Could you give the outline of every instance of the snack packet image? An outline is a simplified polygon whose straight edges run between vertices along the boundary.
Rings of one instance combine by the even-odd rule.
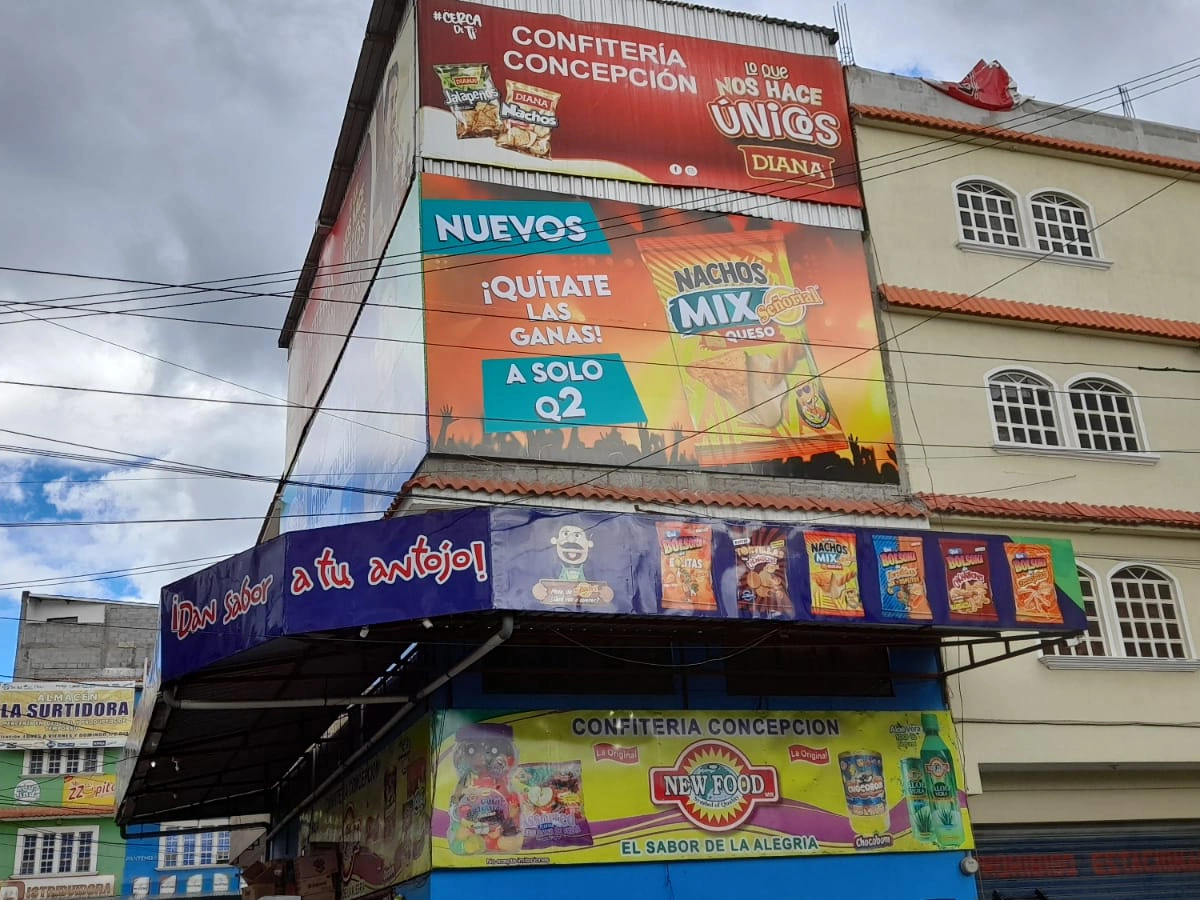
[[[951,618],[969,621],[998,621],[998,614],[994,604],[991,575],[986,545],[967,540],[941,539],[939,545],[946,571],[949,606]]]
[[[812,613],[819,615],[853,618],[864,618],[859,585],[854,533],[830,531],[826,532],[806,532],[804,536],[809,565]]]
[[[520,798],[520,825],[523,836],[522,851],[541,850],[556,847],[590,847],[593,842],[589,824],[585,814],[582,787],[582,769],[580,761],[550,763],[528,763],[519,765],[511,776],[510,785]]]
[[[878,572],[882,605],[882,613],[885,618],[906,621],[930,621],[933,617],[928,600],[922,539],[914,536],[894,535],[873,535],[873,542],[878,562]]]
[[[498,146],[541,158],[551,158],[550,143],[552,130],[560,125],[556,109],[562,94],[550,90],[509,80],[506,84],[506,97],[500,108],[502,129],[496,141]]]
[[[1051,547],[1043,545],[1006,543],[1004,546],[1012,579],[1017,622],[1027,623],[1060,624],[1064,621],[1057,597]]]
[[[736,564],[738,612],[741,616],[751,618],[794,618],[794,607],[788,591],[787,574],[788,558],[785,529],[773,526],[732,525],[731,530]]]
[[[447,107],[455,117],[457,138],[462,139],[500,136],[502,129],[500,114],[499,93],[492,79],[488,64],[451,64],[434,66],[441,84]]]
[[[689,523],[659,522],[657,526],[659,539],[662,586],[661,607],[666,610],[687,610],[716,612],[717,605],[712,576],[712,535],[710,526]]]
[[[782,233],[773,230],[636,240],[645,267],[664,306],[692,423],[703,431],[694,444],[700,465],[728,465],[792,458],[848,449],[848,441],[821,381],[804,322],[807,308],[824,303],[819,285],[796,286]]]

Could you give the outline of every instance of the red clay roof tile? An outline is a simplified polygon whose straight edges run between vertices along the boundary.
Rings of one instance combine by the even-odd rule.
[[[770,509],[780,511],[806,511],[858,515],[885,516],[913,519],[924,518],[924,512],[916,505],[898,502],[878,502],[822,497],[801,497],[766,494],[745,495],[728,492],[707,492],[646,488],[621,488],[591,484],[562,484],[478,479],[456,476],[430,474],[418,476],[410,480],[401,491],[402,496],[421,489],[475,492],[508,496],[546,497],[672,504],[700,504],[749,509]]]
[[[1200,342],[1200,323],[1154,318],[1138,315],[1049,305],[898,286],[885,284],[879,287],[881,297],[892,306],[1027,322],[1036,324],[1143,336],[1175,341]]]
[[[1098,144],[1052,137],[1043,133],[1032,133],[954,120],[874,106],[854,104],[851,110],[856,117],[931,129],[951,131],[963,136],[984,136],[1011,143],[1023,144],[1057,151],[1097,156],[1116,161],[1191,173],[1200,173],[1200,162],[1117,148]]]
[[[1118,525],[1138,525],[1200,529],[1200,512],[1135,506],[1114,506],[1083,503],[1025,500],[1011,500],[987,497],[922,493],[915,496],[930,512],[995,518],[1071,522],[1087,522]]]

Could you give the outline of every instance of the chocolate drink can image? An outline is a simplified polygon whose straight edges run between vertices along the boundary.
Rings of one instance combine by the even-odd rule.
[[[636,240],[642,260],[664,305],[682,386],[694,427],[703,430],[694,443],[698,463],[712,467],[805,457],[848,449],[848,441],[821,382],[804,321],[808,307],[823,304],[820,285],[796,285],[782,232],[772,230]]]
[[[840,753],[838,759],[850,825],[856,833],[863,836],[883,835],[889,833],[889,815],[882,757],[877,751],[860,750]]]

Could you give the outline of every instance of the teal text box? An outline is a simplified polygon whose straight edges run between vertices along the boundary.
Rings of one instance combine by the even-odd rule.
[[[624,362],[618,353],[583,356],[529,357],[483,360],[482,368],[485,433],[493,433],[587,426],[610,426],[645,423],[645,413]]]
[[[425,255],[611,255],[611,249],[590,204],[582,201],[501,201],[429,199],[421,203],[421,242]]]

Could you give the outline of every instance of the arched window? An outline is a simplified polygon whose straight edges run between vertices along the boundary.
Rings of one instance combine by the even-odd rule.
[[[1118,628],[1124,656],[1134,658],[1189,659],[1189,650],[1173,582],[1166,574],[1148,566],[1135,564],[1124,567],[1112,573],[1108,582],[1113,602],[1114,620]]]
[[[1106,648],[1099,612],[1097,582],[1095,576],[1080,567],[1078,574],[1087,620],[1087,630],[1073,646],[1061,643],[1051,646],[1044,652],[1048,655],[1094,657],[1104,657],[1108,655]]]
[[[1041,192],[1030,197],[1030,204],[1037,249],[1046,252],[1086,258],[1096,258],[1096,252],[1087,210],[1080,202],[1064,194],[1056,192]]]
[[[229,892],[229,875],[222,873],[215,873],[213,879],[213,894],[223,894]]]
[[[198,894],[203,892],[203,873],[197,873],[188,877],[186,884],[186,894]]]
[[[1002,444],[1039,447],[1058,447],[1062,445],[1058,427],[1054,389],[1049,382],[1030,373],[1018,370],[997,372],[988,378],[988,382],[991,410],[997,441]]]
[[[956,185],[956,196],[962,237],[964,241],[975,243],[1013,247],[1021,247],[1021,237],[1016,202],[1011,194],[994,184],[984,181],[967,181]]]
[[[1075,428],[1081,449],[1115,452],[1139,452],[1145,449],[1140,436],[1134,398],[1125,388],[1105,379],[1090,377],[1078,379],[1068,386],[1068,394]]]
[[[159,891],[160,895],[173,895],[176,891],[177,878],[174,874],[161,879]]]

